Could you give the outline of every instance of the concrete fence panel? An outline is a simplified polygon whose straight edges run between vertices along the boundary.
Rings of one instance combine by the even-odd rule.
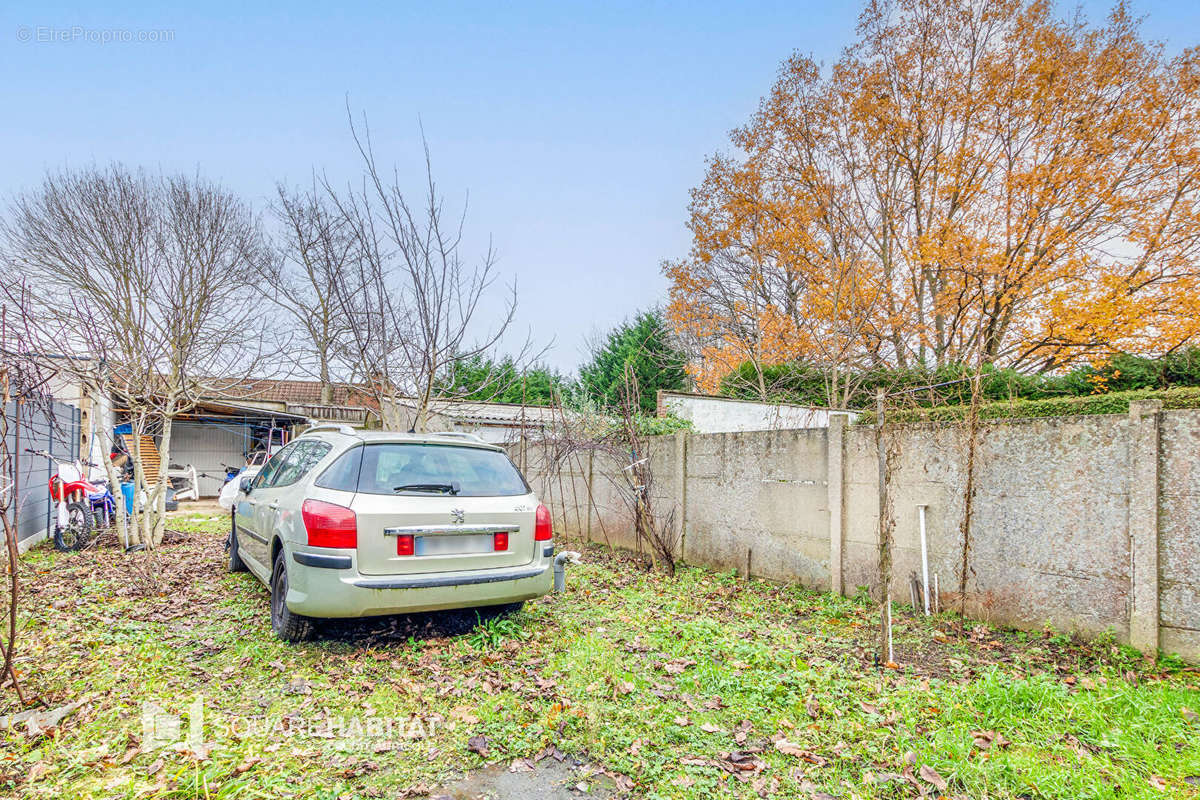
[[[978,431],[966,601],[968,614],[1002,624],[1035,629],[1047,625],[1091,635],[1107,631],[1147,652],[1159,648],[1200,660],[1200,410],[1163,411],[1156,401],[1134,402],[1129,414],[997,421],[981,424]],[[674,512],[684,561],[848,594],[878,584],[878,454],[874,429],[833,418],[828,428],[715,434],[680,434],[656,438],[650,455],[656,511],[661,518]],[[894,523],[893,601],[909,602],[909,576],[922,574],[918,507],[925,506],[929,573],[937,576],[943,608],[956,607],[961,569],[968,446],[963,425],[921,424],[890,427],[889,489]],[[625,461],[592,455],[558,475],[539,462],[530,445],[528,473],[569,534],[620,547],[636,547],[627,495],[618,489]]]

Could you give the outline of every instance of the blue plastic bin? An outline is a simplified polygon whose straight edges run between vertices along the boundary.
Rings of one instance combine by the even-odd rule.
[[[121,492],[124,498],[126,514],[132,514],[135,494],[135,487],[134,483],[121,483]]]

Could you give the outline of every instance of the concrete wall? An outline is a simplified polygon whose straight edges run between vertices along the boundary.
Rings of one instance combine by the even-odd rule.
[[[987,423],[980,426],[969,556],[968,614],[997,623],[1035,629],[1047,625],[1092,635],[1107,631],[1145,651],[1157,648],[1200,660],[1200,410],[1162,411],[1156,401],[1143,401],[1127,415],[1048,418]],[[850,594],[860,586],[877,587],[879,456],[873,427],[848,425],[836,416],[828,428],[709,434],[682,433],[655,439],[651,456],[658,514],[674,513],[685,561]],[[909,602],[909,575],[921,573],[918,506],[925,506],[930,573],[938,576],[942,607],[957,606],[967,448],[962,425],[924,424],[893,427],[883,440],[892,454],[889,483],[894,524],[893,600]],[[586,457],[557,472],[530,445],[524,449],[526,472],[553,513],[559,535],[632,548],[631,515],[613,481],[621,466]]]
[[[817,428],[828,427],[831,418],[838,415],[856,417],[855,413],[791,404],[768,403],[683,393],[674,393],[659,391],[658,396],[658,414],[662,416],[668,413],[690,422],[695,433],[712,433]]]
[[[1161,415],[1157,513],[1158,527],[1157,555],[1159,639],[1162,650],[1200,655],[1200,412],[1166,412]]]

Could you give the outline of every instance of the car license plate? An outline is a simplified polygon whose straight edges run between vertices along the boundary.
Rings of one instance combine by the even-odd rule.
[[[490,533],[479,535],[441,535],[417,536],[414,543],[416,556],[432,556],[466,554],[473,554],[494,552],[494,538]]]

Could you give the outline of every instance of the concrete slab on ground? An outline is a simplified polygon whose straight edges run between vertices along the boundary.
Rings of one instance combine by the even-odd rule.
[[[574,766],[568,762],[559,762],[551,757],[536,764],[532,770],[512,772],[506,764],[494,765],[466,776],[460,780],[433,791],[430,796],[432,800],[579,800],[584,797],[605,800],[616,796],[616,787],[612,780],[589,765]]]

